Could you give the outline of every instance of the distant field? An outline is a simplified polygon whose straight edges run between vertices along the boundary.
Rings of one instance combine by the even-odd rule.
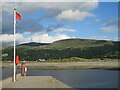
[[[107,58],[101,59],[97,58],[99,59],[87,59],[75,57],[71,58],[61,59],[52,59],[44,61],[46,62],[118,62],[120,60],[118,59],[111,59]]]

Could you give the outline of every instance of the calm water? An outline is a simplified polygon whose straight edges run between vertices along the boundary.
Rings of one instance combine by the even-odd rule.
[[[72,87],[77,88],[117,88],[118,86],[118,71],[116,70],[100,70],[94,69],[96,70],[28,70],[28,76],[52,76],[62,82]],[[3,75],[3,79],[7,77],[12,75],[11,73],[14,71],[11,69],[3,69],[2,72],[3,70],[2,77]],[[19,73],[19,70],[18,71]]]

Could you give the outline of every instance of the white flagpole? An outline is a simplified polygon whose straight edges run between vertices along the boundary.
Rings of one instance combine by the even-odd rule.
[[[15,43],[15,39],[16,27],[16,9],[14,9],[14,72],[13,81],[16,81],[16,69],[15,58],[16,56],[15,45],[16,47]]]

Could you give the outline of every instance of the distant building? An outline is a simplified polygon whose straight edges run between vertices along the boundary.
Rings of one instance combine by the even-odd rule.
[[[44,59],[39,59],[35,61],[39,62],[44,62],[46,60]]]
[[[1,57],[7,57],[9,55],[6,53],[1,55],[3,56]]]

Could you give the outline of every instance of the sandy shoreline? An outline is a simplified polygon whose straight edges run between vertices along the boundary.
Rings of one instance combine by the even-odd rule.
[[[118,63],[119,62],[56,62],[58,63],[54,62],[28,62],[27,65],[29,69],[114,69],[112,70],[116,69],[120,69]],[[11,62],[3,62],[2,64],[2,68],[12,68],[13,67],[13,63]],[[18,68],[20,68],[21,63],[19,63],[17,67]]]

